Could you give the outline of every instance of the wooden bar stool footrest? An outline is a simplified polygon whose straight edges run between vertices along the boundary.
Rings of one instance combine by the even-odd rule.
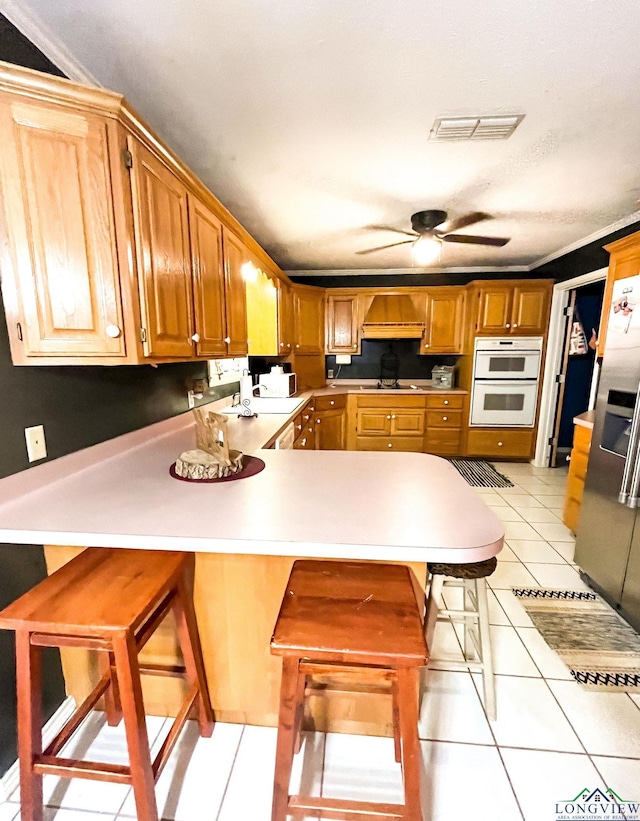
[[[348,819],[348,821],[385,821],[393,819],[404,819],[406,815],[404,806],[397,804],[386,804],[371,802],[357,802],[330,798],[293,796],[289,798],[288,809],[290,815],[303,817],[314,811],[319,811],[322,818],[341,819]]]

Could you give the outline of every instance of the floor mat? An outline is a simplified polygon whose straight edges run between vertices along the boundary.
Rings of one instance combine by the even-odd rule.
[[[587,689],[598,690],[640,692],[640,636],[625,622],[594,592],[533,588],[512,588],[512,592],[518,598],[546,643],[560,656],[569,669],[573,678]]]
[[[480,460],[448,459],[452,464],[469,484],[475,487],[486,487],[490,488],[497,487],[513,487],[514,485],[509,478],[498,472],[493,465],[485,461]]]

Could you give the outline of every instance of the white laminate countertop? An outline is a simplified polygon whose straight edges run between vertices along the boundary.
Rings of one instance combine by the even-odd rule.
[[[12,543],[77,545],[336,558],[463,562],[477,561],[497,555],[503,544],[504,525],[445,459],[420,453],[280,450],[260,450],[287,421],[287,416],[264,414],[252,419],[229,417],[230,446],[263,458],[267,466],[259,475],[218,485],[181,482],[169,476],[169,467],[183,451],[194,447],[193,417],[187,413],[0,480],[0,542]],[[214,411],[229,403],[229,399],[210,403]]]

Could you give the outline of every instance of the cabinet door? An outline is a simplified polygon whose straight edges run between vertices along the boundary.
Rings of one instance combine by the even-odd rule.
[[[345,413],[341,410],[333,410],[316,413],[315,418],[316,425],[315,429],[316,435],[316,449],[327,450],[340,450],[344,449],[345,432]]]
[[[548,288],[539,288],[516,285],[513,290],[513,304],[511,318],[511,333],[525,335],[541,335],[546,333],[548,321],[550,300],[550,293]]]
[[[108,124],[101,117],[5,99],[0,103],[0,125],[2,185],[11,264],[6,265],[4,291],[8,315],[19,317],[22,338],[21,351],[28,356],[124,356],[125,349],[114,223],[114,207],[108,156]]]
[[[503,334],[509,331],[511,323],[512,289],[504,287],[483,287],[479,293],[479,305],[477,333],[490,335]]]
[[[426,311],[425,334],[421,343],[421,352],[428,353],[462,353],[464,309],[464,293],[462,289],[442,289],[441,291],[435,290],[429,293],[426,300]]]
[[[294,316],[293,293],[291,288],[282,281],[278,282],[278,342],[279,354],[283,356],[290,354],[294,346]]]
[[[357,320],[358,316],[358,300],[357,295],[337,296],[328,296],[326,308],[327,329],[326,352],[331,354],[350,353],[359,353]]]
[[[356,430],[358,435],[369,436],[378,435],[389,436],[391,431],[391,412],[384,409],[360,409],[357,413],[357,417]]]
[[[294,289],[295,344],[295,352],[299,354],[324,354],[324,305],[323,290],[310,288]]]
[[[195,331],[193,316],[191,262],[188,216],[187,190],[177,177],[145,147],[130,138],[129,146],[133,156],[132,179],[134,206],[134,220],[143,323],[146,330],[145,352],[149,356],[190,358],[196,352],[192,338]]]
[[[394,408],[391,411],[391,435],[407,436],[409,435],[424,436],[425,416],[424,410],[402,410]]]
[[[196,197],[188,195],[192,263],[195,318],[196,333],[198,337],[196,349],[199,356],[226,356],[227,348],[224,338],[226,334],[224,279],[222,256],[222,226],[217,217]]]
[[[254,264],[252,277],[245,282],[247,323],[248,350],[249,356],[278,356],[278,296],[276,282]]]
[[[242,274],[242,266],[250,259],[249,254],[242,241],[227,229],[223,227],[223,245],[225,284],[227,343],[227,353],[231,356],[246,356],[248,352],[245,284]]]

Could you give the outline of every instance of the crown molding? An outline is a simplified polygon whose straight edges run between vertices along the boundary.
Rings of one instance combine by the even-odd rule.
[[[543,265],[593,242],[630,225],[640,220],[640,211],[636,211],[631,214],[593,233],[562,248],[557,250],[533,263],[528,269],[532,271]]]
[[[101,86],[98,80],[72,55],[64,44],[28,6],[21,0],[0,0],[0,12],[58,68],[71,80],[78,82],[96,86]]]
[[[513,273],[525,273],[531,270],[530,266],[514,265],[515,266],[472,267],[416,268],[361,269],[293,270],[285,270],[286,276],[306,277],[310,278],[314,277],[367,276],[412,275],[435,274],[475,274],[479,275],[498,272]]]

